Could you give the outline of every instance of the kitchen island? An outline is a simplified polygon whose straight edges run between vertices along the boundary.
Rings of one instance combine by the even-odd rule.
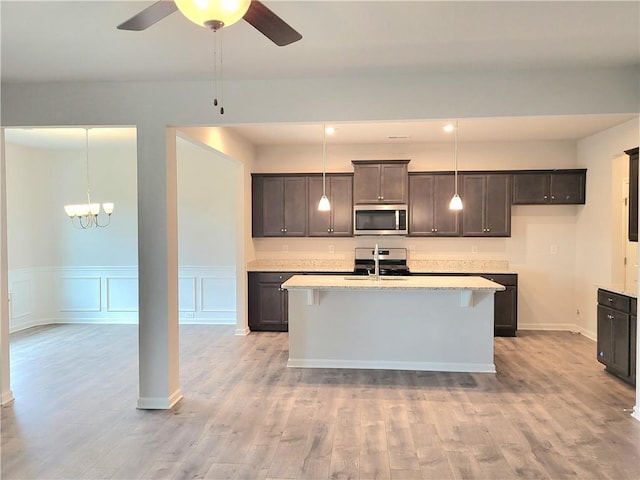
[[[289,327],[289,366],[315,368],[353,368],[469,372],[496,372],[493,357],[493,328],[494,294],[506,287],[481,277],[433,276],[380,277],[374,280],[364,276],[318,275],[295,275],[281,285],[288,291]]]

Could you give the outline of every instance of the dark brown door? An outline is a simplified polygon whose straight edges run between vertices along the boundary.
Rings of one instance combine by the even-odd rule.
[[[332,176],[330,180],[331,222],[331,235],[336,236],[353,236],[353,180],[352,176]]]
[[[550,203],[555,204],[581,204],[585,203],[585,172],[555,172],[550,175],[550,191],[551,189]]]
[[[409,206],[409,234],[417,236],[431,236],[435,234],[434,230],[433,207],[434,175],[413,175],[409,177],[409,193],[410,197]]]
[[[515,173],[513,176],[513,204],[545,204],[549,203],[550,187],[550,173]]]
[[[486,175],[485,224],[485,235],[490,236],[510,236],[511,207],[511,200],[510,179],[510,175],[496,175],[490,174]]]
[[[284,177],[284,235],[289,236],[306,236],[307,211],[307,177]]]
[[[354,165],[354,203],[380,203],[380,164],[363,164],[361,165]]]
[[[435,234],[439,236],[458,236],[460,232],[459,212],[450,210],[449,207],[450,201],[455,192],[455,186],[454,175],[435,175],[434,180],[433,205],[433,219]]]
[[[264,177],[262,180],[262,210],[263,232],[263,236],[280,236],[284,235],[284,179],[281,177]]]
[[[402,204],[407,203],[408,198],[407,185],[407,163],[399,164],[381,164],[380,175],[380,201],[384,203],[398,203]]]

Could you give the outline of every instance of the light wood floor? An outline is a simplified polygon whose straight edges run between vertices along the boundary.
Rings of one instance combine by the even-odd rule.
[[[578,334],[547,332],[522,332],[518,338],[496,338],[496,374],[460,374],[427,372],[287,369],[287,334],[262,333],[236,338],[231,326],[181,326],[181,383],[185,399],[172,411],[137,411],[137,328],[133,326],[69,325],[31,329],[11,336],[14,405],[2,408],[1,479],[192,479],[197,478],[278,479],[471,478],[640,479],[640,423],[629,416],[634,402],[634,389],[607,374],[595,360],[595,344]]]

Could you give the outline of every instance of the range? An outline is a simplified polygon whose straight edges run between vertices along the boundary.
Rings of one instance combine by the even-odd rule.
[[[379,268],[379,275],[388,276],[410,275],[410,271],[407,265],[407,250],[404,248],[378,248]],[[355,248],[355,258],[354,275],[367,275],[374,274],[375,270],[375,248]]]

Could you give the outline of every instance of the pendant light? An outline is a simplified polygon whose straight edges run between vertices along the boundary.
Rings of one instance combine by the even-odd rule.
[[[322,161],[322,167],[323,193],[318,204],[318,211],[330,211],[331,208],[329,199],[326,195],[326,136],[327,130],[326,125],[323,125],[323,138]]]
[[[454,130],[454,184],[455,192],[450,202],[449,207],[450,210],[459,211],[463,209],[462,200],[458,193],[458,165],[457,161],[458,141],[458,122],[456,119]]]

